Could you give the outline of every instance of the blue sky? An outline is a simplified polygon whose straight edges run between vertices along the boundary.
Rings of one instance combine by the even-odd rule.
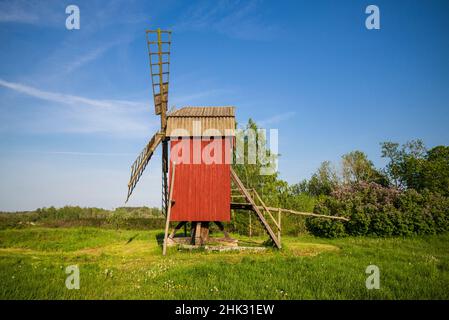
[[[280,173],[290,184],[309,177],[322,161],[331,160],[337,164],[342,154],[357,149],[366,152],[377,166],[383,166],[379,143],[387,140],[401,142],[421,137],[429,147],[449,143],[449,25],[447,1],[128,1],[2,1],[0,6],[0,210],[26,210],[46,206],[80,205],[113,208],[124,204],[130,165],[157,128],[159,119],[153,113],[145,30],[158,27],[174,30],[173,39],[169,105],[179,107],[186,105],[233,105],[237,107],[237,119],[241,124],[251,117],[267,128],[279,128]],[[156,154],[128,205],[160,206],[160,155]],[[70,4],[78,4],[81,14],[81,29],[68,31],[65,27],[65,7]],[[365,29],[365,9],[370,3],[380,7],[381,30]]]

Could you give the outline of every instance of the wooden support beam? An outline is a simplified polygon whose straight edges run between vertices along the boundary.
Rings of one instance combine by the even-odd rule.
[[[166,220],[165,230],[163,246],[163,255],[165,256],[166,254],[167,242],[170,219],[172,203],[173,190],[174,186],[175,178],[175,170],[176,164],[177,163],[173,162],[172,171],[172,175],[170,183],[170,189],[169,193],[168,206]]]
[[[252,235],[252,224],[251,217],[252,215],[250,210],[249,212],[249,236],[251,239]]]
[[[171,239],[173,239],[175,235],[177,230],[179,230],[182,226],[186,227],[185,226],[187,222],[185,221],[181,222],[179,222],[174,229],[173,229],[168,238]]]
[[[201,245],[201,222],[196,222],[194,238],[193,237],[194,243],[192,244],[197,245]]]
[[[293,210],[280,208],[271,207],[267,207],[268,210],[273,211],[278,211],[279,209],[284,213],[289,213],[297,215],[310,216],[332,219],[338,220],[349,221],[349,219],[345,217],[336,216],[332,216],[319,214],[307,212],[301,212]],[[233,209],[252,210],[252,205],[249,203],[231,203],[231,209]],[[259,209],[264,209],[260,205]]]
[[[201,223],[200,236],[200,241],[201,245],[202,245],[206,244],[209,239],[209,222],[203,222]]]
[[[279,225],[278,233],[278,237],[280,244],[281,242],[281,212],[282,211],[278,210],[278,227]]]
[[[280,227],[267,207],[260,197],[256,190],[254,189],[252,189],[254,194],[257,198],[261,204],[263,209],[267,212],[270,217],[278,229],[280,229]]]

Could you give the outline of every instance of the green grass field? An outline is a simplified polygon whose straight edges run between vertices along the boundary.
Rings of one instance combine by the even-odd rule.
[[[283,238],[284,249],[280,251],[272,250],[257,253],[243,252],[231,252],[179,251],[175,248],[170,248],[167,256],[163,258],[156,237],[162,231],[109,230],[97,228],[51,228],[32,227],[21,229],[0,230],[0,299],[449,299],[449,234],[444,235],[402,239],[398,238],[381,239],[375,238],[347,238],[331,240],[315,238],[310,236]],[[365,286],[365,269],[370,263],[380,267],[381,277],[380,290],[368,290]],[[68,290],[65,286],[65,268],[70,265],[78,265],[80,269],[80,290]],[[250,239],[239,237],[244,241]]]

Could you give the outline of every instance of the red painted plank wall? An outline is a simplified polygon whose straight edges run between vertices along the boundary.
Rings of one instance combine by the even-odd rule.
[[[210,141],[201,141],[200,138],[195,138],[198,144],[193,143],[193,139],[185,139],[177,141],[171,141],[170,152],[170,167],[169,174],[171,184],[172,161],[176,161],[175,180],[173,192],[173,199],[175,202],[171,210],[171,221],[230,221],[230,161],[232,153],[232,137],[226,138],[216,138]],[[212,159],[203,158],[200,154],[207,154],[212,156]],[[195,156],[198,163],[192,163]],[[194,144],[196,147],[194,155]]]

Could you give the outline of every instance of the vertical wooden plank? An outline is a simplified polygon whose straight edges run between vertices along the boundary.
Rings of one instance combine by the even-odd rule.
[[[172,169],[172,175],[171,179],[169,195],[168,204],[167,214],[166,221],[164,238],[163,247],[163,255],[165,256],[166,254],[167,242],[170,219],[172,203],[172,199],[175,179],[175,170],[176,164],[177,163],[173,162]]]
[[[195,234],[194,239],[194,245],[201,245],[201,222],[196,222]]]
[[[191,244],[194,244],[195,242],[195,236],[196,226],[196,222],[192,221],[191,224],[191,229],[190,234],[191,240]]]
[[[249,236],[251,239],[252,235],[252,212],[250,211],[248,212],[249,216]]]
[[[201,225],[201,232],[200,237],[201,235],[201,241],[200,239],[201,245],[202,245],[206,244],[209,239],[209,222],[202,222]]]
[[[278,239],[280,244],[282,244],[281,241],[281,228],[282,230],[281,223],[281,210],[279,207],[278,212]]]

